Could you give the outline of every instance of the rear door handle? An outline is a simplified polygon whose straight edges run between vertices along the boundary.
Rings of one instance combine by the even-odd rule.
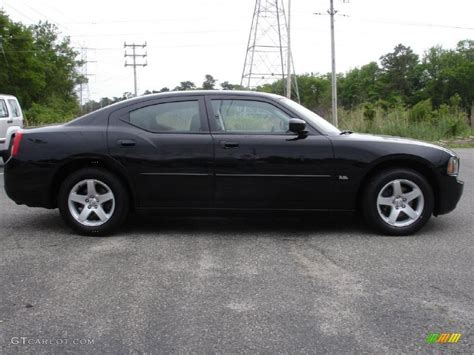
[[[125,147],[135,146],[136,145],[136,141],[135,140],[127,139],[117,140],[118,145]]]
[[[224,141],[220,141],[220,146],[224,149],[235,148],[239,147],[239,143],[235,142]]]
[[[7,121],[8,124],[13,123],[13,119],[10,119],[8,120]]]

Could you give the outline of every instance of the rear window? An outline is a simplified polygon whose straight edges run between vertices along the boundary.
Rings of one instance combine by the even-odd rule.
[[[7,108],[5,101],[6,100],[0,99],[0,118],[10,117],[9,116]]]
[[[12,117],[20,117],[20,108],[16,100],[12,99],[9,99],[8,102],[10,109],[10,110],[12,113]]]

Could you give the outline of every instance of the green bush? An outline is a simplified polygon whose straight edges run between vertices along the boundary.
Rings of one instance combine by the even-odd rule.
[[[438,110],[433,110],[430,102],[427,100],[418,104],[416,108],[409,109],[399,106],[390,108],[377,106],[375,108],[370,105],[362,105],[352,110],[340,110],[340,128],[351,130],[357,132],[406,137],[428,141],[436,141],[458,137],[467,137],[473,133],[467,122],[467,114],[459,109],[446,105],[441,105]]]
[[[35,126],[66,122],[72,119],[77,111],[77,103],[74,101],[68,102],[54,97],[49,100],[47,104],[41,104],[33,103],[30,109],[25,112],[26,119],[29,126]]]
[[[411,121],[416,122],[429,122],[433,116],[433,108],[431,99],[427,99],[419,102],[409,110],[409,117]]]

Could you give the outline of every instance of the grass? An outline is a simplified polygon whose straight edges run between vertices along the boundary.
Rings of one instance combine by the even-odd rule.
[[[411,138],[453,146],[474,147],[474,131],[468,124],[467,115],[463,112],[459,110],[453,110],[446,106],[434,111],[426,111],[420,115],[418,111],[416,116],[413,111],[403,108],[397,108],[388,110],[384,110],[378,107],[371,107],[366,105],[350,111],[344,110],[340,110],[340,128],[363,133],[368,133],[380,135],[387,135]]]

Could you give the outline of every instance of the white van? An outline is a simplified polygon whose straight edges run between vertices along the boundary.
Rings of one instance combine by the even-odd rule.
[[[0,157],[2,157],[4,162],[9,158],[9,154],[10,142],[16,131],[20,130],[23,126],[23,116],[21,108],[17,99],[13,96],[0,94]]]

